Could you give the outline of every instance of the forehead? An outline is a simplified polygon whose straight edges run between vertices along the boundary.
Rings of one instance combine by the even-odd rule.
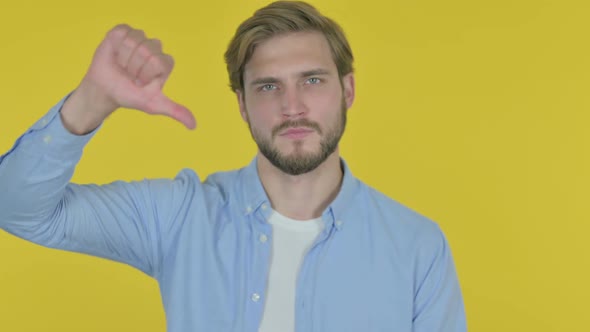
[[[294,32],[269,38],[257,45],[250,59],[244,69],[244,82],[246,83],[261,76],[286,77],[313,69],[325,69],[335,74],[336,72],[336,66],[333,60],[329,44],[324,35],[319,32]]]

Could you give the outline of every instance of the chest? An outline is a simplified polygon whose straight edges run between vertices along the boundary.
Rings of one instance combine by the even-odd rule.
[[[224,220],[221,214],[219,223],[195,223],[186,228],[179,238],[175,252],[168,257],[165,274],[160,283],[170,332],[215,330],[222,331],[257,331],[266,303],[269,276],[272,266],[274,236],[271,227],[247,218],[240,220]],[[371,230],[349,229],[326,228],[316,236],[300,259],[300,267],[289,273],[295,273],[295,323],[297,331],[386,331],[396,326],[396,331],[410,331],[414,289],[410,266],[412,261],[386,240],[371,235]]]

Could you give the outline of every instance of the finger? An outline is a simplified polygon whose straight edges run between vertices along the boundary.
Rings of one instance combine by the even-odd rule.
[[[144,85],[150,83],[156,79],[161,83],[160,88],[161,88],[169,76],[174,66],[174,62],[173,58],[169,55],[165,54],[159,54],[159,55],[150,57],[146,62],[137,75],[137,79]]]
[[[137,79],[140,71],[143,67],[147,64],[151,57],[158,56],[161,52],[161,41],[154,39],[145,39],[141,44],[137,46],[130,59],[127,67],[127,71],[133,80]]]
[[[118,24],[109,31],[106,38],[111,44],[113,48],[115,48],[119,47],[130,31],[133,30],[129,25],[125,24]]]
[[[126,71],[131,57],[136,48],[145,40],[145,34],[143,31],[134,29],[129,31],[127,35],[118,46],[117,45],[115,50],[116,54],[116,61],[120,68]]]
[[[162,93],[148,102],[145,109],[148,113],[164,115],[172,118],[180,122],[185,125],[189,129],[194,129],[196,126],[196,121],[192,113],[185,107],[171,100]]]

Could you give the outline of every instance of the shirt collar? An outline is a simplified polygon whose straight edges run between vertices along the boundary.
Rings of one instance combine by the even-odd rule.
[[[258,155],[245,167],[240,172],[241,193],[244,214],[246,215],[257,212],[259,210],[267,217],[271,214],[270,201],[264,189],[257,170],[257,161]],[[341,167],[343,172],[343,178],[340,190],[336,197],[330,204],[323,213],[323,217],[330,216],[330,223],[337,221],[335,226],[340,227],[345,221],[344,214],[348,208],[352,207],[354,197],[360,188],[360,181],[354,177],[348,165],[343,158],[340,158]]]

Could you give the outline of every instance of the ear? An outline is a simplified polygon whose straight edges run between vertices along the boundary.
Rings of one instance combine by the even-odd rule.
[[[354,101],[355,95],[355,85],[354,74],[351,72],[343,77],[342,79],[342,83],[344,98],[347,108],[347,109],[351,107]]]
[[[240,90],[235,90],[236,95],[238,99],[239,109],[241,115],[243,120],[246,122],[248,122],[248,118],[246,110],[245,99],[244,93]]]

